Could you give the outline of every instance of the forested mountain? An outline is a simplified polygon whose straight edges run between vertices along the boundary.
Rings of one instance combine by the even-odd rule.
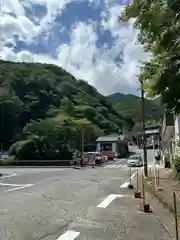
[[[127,119],[132,119],[135,124],[141,120],[141,98],[137,96],[129,94],[126,95],[121,93],[117,93],[107,96],[107,98],[114,106],[117,112]],[[159,121],[163,114],[163,108],[160,104],[160,102],[158,99],[152,100],[145,99],[145,111],[147,122]]]
[[[77,126],[83,124],[75,122],[79,119],[86,121],[93,131],[91,133],[85,134],[90,138],[92,143],[99,134],[118,132],[122,125],[126,124],[124,119],[114,108],[111,103],[93,87],[83,80],[77,80],[70,74],[61,68],[53,65],[34,63],[16,63],[0,61],[0,119],[0,142],[3,143],[4,147],[9,147],[10,145],[18,140],[25,140],[36,137],[43,139],[48,138],[51,143],[52,138],[56,138],[60,141],[64,141],[65,136],[67,137],[67,141],[71,140],[71,134],[67,133],[68,126],[74,124]],[[66,130],[66,134],[61,134],[64,136],[55,136],[59,128],[61,128],[61,133]],[[89,142],[85,137],[85,141]]]

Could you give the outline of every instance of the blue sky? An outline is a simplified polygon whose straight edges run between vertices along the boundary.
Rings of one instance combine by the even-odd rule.
[[[125,23],[119,23],[118,18],[124,7],[125,0],[1,0],[1,14],[0,29],[1,33],[0,40],[0,44],[1,58],[6,60],[34,62],[43,62],[52,63],[62,67],[73,74],[78,79],[84,79],[97,88],[102,93],[106,95],[115,92],[130,93],[137,94],[138,83],[136,75],[139,73],[139,61],[147,59],[147,54],[144,53],[141,46],[136,42],[137,33],[133,27],[133,19]]]

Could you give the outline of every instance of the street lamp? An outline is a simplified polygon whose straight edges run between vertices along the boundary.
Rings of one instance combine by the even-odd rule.
[[[143,147],[144,163],[144,173],[146,177],[148,177],[148,173],[147,158],[146,142],[145,126],[145,105],[144,92],[144,88],[143,81],[140,81],[141,85],[141,117],[142,125],[143,141]]]

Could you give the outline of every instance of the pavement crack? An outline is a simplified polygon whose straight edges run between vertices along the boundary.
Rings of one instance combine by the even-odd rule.
[[[67,223],[63,225],[59,228],[54,231],[50,232],[49,232],[45,234],[36,240],[41,240],[45,239],[50,236],[57,234],[55,233],[64,232],[62,231],[67,229],[69,225],[72,221],[68,221]]]

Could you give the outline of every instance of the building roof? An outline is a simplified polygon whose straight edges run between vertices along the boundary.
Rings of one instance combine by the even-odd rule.
[[[124,136],[123,135],[119,136],[121,135],[110,135],[106,136],[101,136],[96,139],[96,142],[115,142],[124,140]]]

